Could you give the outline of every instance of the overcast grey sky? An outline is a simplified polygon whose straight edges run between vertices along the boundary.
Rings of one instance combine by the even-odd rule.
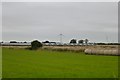
[[[63,41],[65,42],[69,42],[71,38],[80,39],[88,39],[92,42],[107,42],[105,41],[113,42],[117,42],[118,40],[118,6],[116,1],[116,3],[114,2],[3,2],[2,5],[2,24],[3,28],[2,30],[3,40],[6,41],[14,40],[21,41],[30,41],[36,39],[40,40],[41,41],[49,40],[52,41],[59,41],[59,36],[57,36],[61,33],[64,34]]]

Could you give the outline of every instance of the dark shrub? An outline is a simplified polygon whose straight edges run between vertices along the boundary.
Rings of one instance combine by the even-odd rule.
[[[69,42],[75,44],[77,43],[77,40],[75,39],[73,39]]]
[[[33,41],[31,43],[31,48],[32,50],[36,50],[41,47],[42,47],[42,43],[37,40]]]

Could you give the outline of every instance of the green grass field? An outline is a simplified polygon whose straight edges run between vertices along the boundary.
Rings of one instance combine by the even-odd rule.
[[[2,48],[0,46],[0,78],[2,78]]]
[[[2,77],[5,78],[117,78],[118,74],[118,58],[117,56],[113,56],[91,55],[86,55],[82,53],[65,52],[49,51],[42,50],[34,51],[19,49],[11,49],[3,48],[2,53],[3,57],[2,58],[3,66],[2,70],[3,69]]]

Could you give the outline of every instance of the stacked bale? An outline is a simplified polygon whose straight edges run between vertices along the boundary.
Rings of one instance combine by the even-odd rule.
[[[92,54],[92,50],[90,49],[85,49],[85,54]]]
[[[115,50],[116,49],[112,50],[99,49],[86,49],[85,52],[85,54],[89,54],[100,55],[120,55],[120,54],[117,49]]]

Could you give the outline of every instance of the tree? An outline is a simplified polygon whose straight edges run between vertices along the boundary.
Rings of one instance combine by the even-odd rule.
[[[23,43],[28,43],[26,41]]]
[[[45,43],[51,43],[48,41],[44,41],[46,42],[42,42]]]
[[[75,44],[77,43],[77,40],[75,39],[73,39],[69,42]]]
[[[87,44],[88,43],[88,39],[85,39],[85,43]]]
[[[31,42],[31,48],[32,50],[36,50],[41,47],[43,46],[42,43],[37,40],[35,40]]]
[[[79,40],[78,42],[79,44],[83,44],[84,42],[84,40]]]
[[[10,43],[17,43],[17,41],[10,41]]]

